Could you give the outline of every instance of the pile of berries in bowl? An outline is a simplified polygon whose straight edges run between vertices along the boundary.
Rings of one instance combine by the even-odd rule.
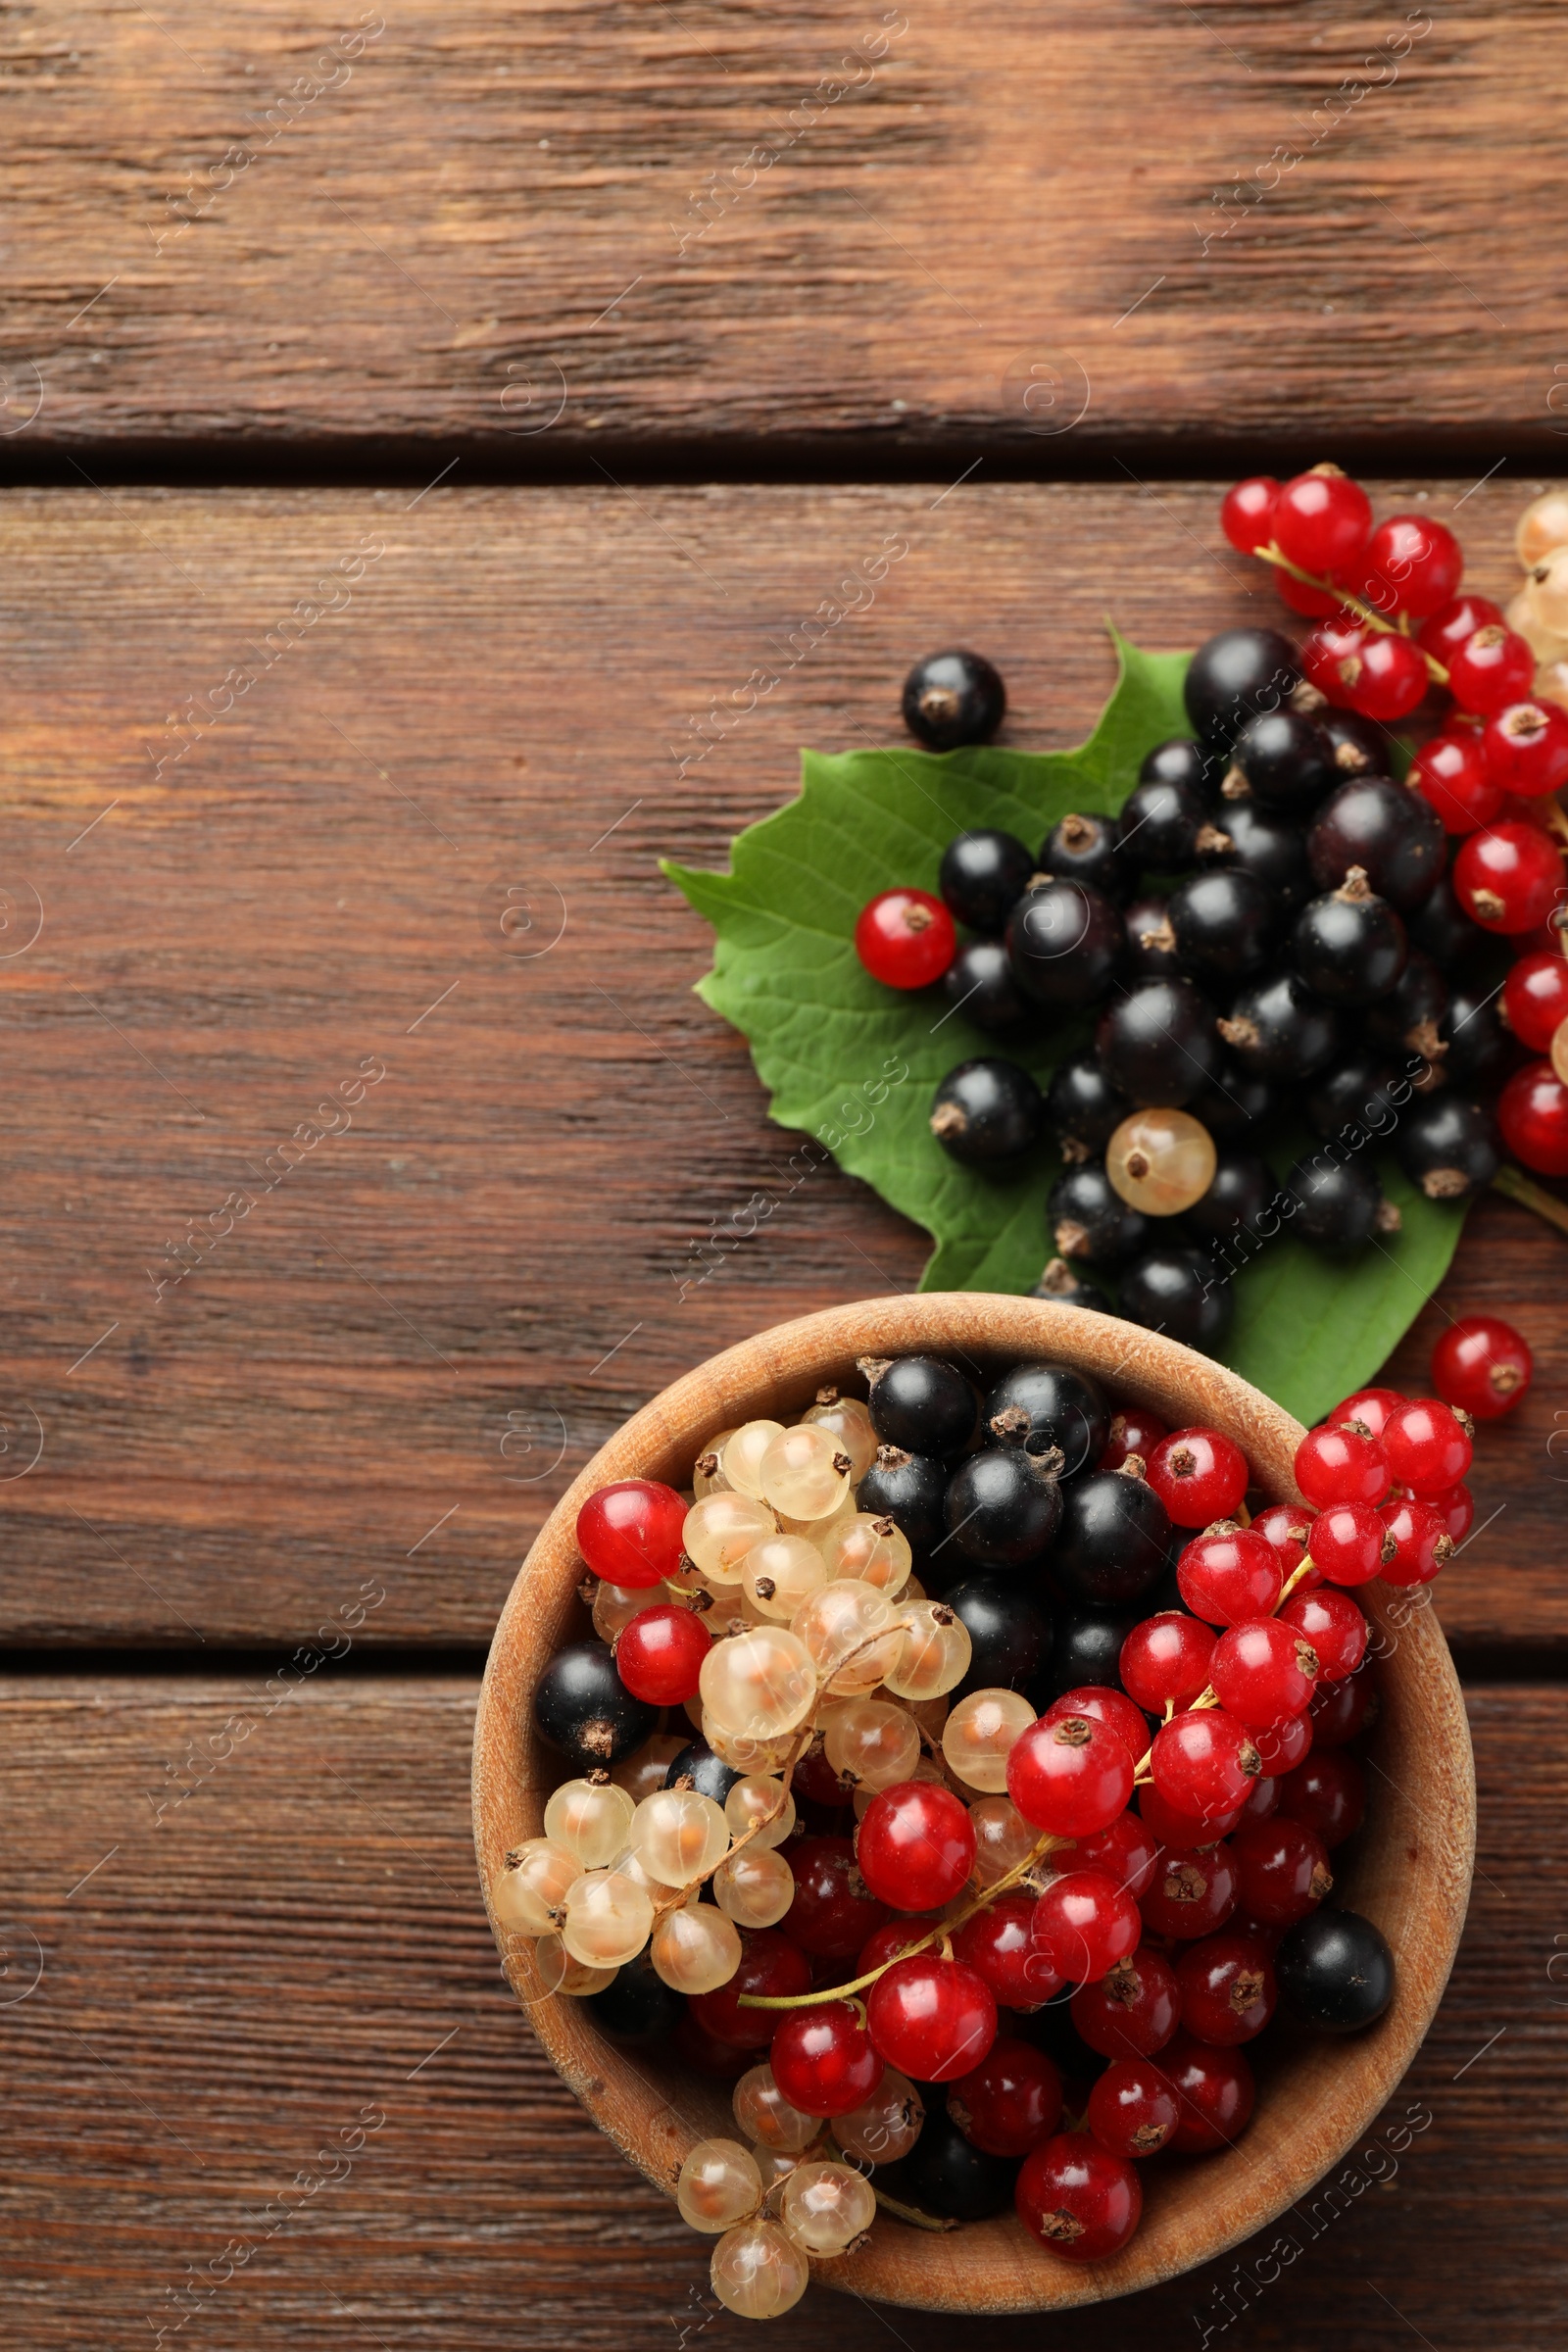
[[[1470,1437],[1443,1403],[1363,1391],[1296,1447],[1300,1502],[1274,1502],[1234,1436],[1117,1399],[1083,1364],[1040,1355],[1000,1363],[924,1351],[863,1358],[864,1402],[842,1377],[782,1410],[698,1431],[686,1458],[690,1490],[640,1474],[592,1481],[555,1539],[564,1564],[574,1534],[594,1637],[532,1642],[536,1667],[479,1734],[481,1757],[508,1737],[544,1765],[536,1832],[497,1853],[487,1889],[496,1930],[563,2071],[602,2095],[610,2062],[584,2042],[674,2058],[706,2111],[670,2170],[684,2218],[713,2237],[712,2290],[736,2314],[770,2318],[799,2300],[815,2263],[889,2293],[934,2231],[1008,2230],[1007,2261],[1058,2267],[1008,2308],[1078,2298],[1060,2275],[1129,2257],[1149,2180],[1238,2142],[1268,2074],[1313,2034],[1390,2033],[1389,2065],[1401,2066],[1431,2012],[1458,1925],[1451,1899],[1408,1995],[1396,1982],[1397,1903],[1381,1905],[1393,1936],[1333,1893],[1340,1847],[1358,1838],[1369,1797],[1359,1751],[1379,1718],[1367,1588],[1426,1584],[1446,1561]],[[1061,1326],[1088,1322],[1029,1300],[903,1301]],[[481,1825],[498,1810],[475,1764]],[[1139,1336],[1154,1362],[1186,1352]]]

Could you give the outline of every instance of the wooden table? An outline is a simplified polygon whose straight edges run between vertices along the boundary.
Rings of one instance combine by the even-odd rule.
[[[721,863],[729,836],[791,790],[798,747],[891,739],[904,667],[930,644],[973,640],[1005,671],[1016,744],[1075,741],[1109,683],[1103,613],[1144,643],[1183,645],[1259,606],[1214,527],[1215,481],[1332,451],[1460,522],[1478,585],[1511,585],[1510,523],[1568,430],[1543,195],[1568,56],[1561,15],[1518,0],[1453,16],[1109,5],[1001,25],[992,10],[526,9],[507,0],[317,24],[292,10],[83,5],[7,25],[0,154],[14,226],[0,412],[5,793],[0,824],[0,1015],[6,1028],[0,1593],[8,1820],[1,2014],[8,2335],[28,2348],[202,2339],[257,2347],[651,2346],[737,2333],[707,2297],[705,2250],[590,2128],[541,2060],[496,1969],[466,1838],[466,1750],[485,1640],[532,1530],[594,1445],[664,1381],[732,1339],[813,1305],[914,1284],[921,1237],[829,1170],[682,1299],[689,1250],[782,1166],[743,1046],[691,996],[709,942],[654,859]],[[1476,1904],[1440,2022],[1393,2111],[1429,2115],[1391,2184],[1358,2196],[1277,2286],[1230,2263],[1075,2321],[1075,2343],[1536,2350],[1564,2334],[1559,2104],[1568,1952],[1563,1903],[1565,1248],[1500,1199],[1476,1211],[1452,1275],[1395,1361],[1415,1382],[1446,1311],[1505,1310],[1538,1348],[1536,1391],[1480,1453],[1480,1538],[1440,1589],[1472,1706],[1483,1798]],[[910,558],[699,766],[678,767],[694,726],[891,530]],[[945,2346],[947,2325],[813,2293],[769,2341]]]

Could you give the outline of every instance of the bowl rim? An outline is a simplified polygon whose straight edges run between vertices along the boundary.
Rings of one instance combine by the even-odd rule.
[[[597,1451],[556,1505],[524,1558],[496,1626],[476,1711],[472,1780],[473,1827],[481,1888],[508,1978],[557,2070],[612,2141],[668,2196],[688,2148],[716,2128],[712,2084],[690,2073],[673,2086],[649,2079],[634,2056],[595,2031],[581,2002],[548,1995],[533,1965],[531,1943],[500,1929],[489,1892],[507,1850],[541,1830],[544,1799],[560,1775],[531,1729],[530,1693],[574,1608],[582,1567],[575,1544],[575,1515],[590,1492],[612,1479],[648,1474],[683,1486],[700,1438],[853,1372],[858,1356],[943,1351],[976,1368],[1033,1357],[1072,1364],[1179,1427],[1202,1420],[1229,1434],[1248,1455],[1256,1485],[1274,1500],[1299,1501],[1290,1471],[1302,1427],[1238,1375],[1175,1342],[1108,1315],[1016,1296],[962,1291],[881,1298],[817,1311],[755,1335],[696,1366],[632,1415]],[[1456,1674],[1434,1611],[1378,1582],[1357,1592],[1375,1628],[1380,1667],[1380,1806],[1348,1868],[1353,1903],[1375,1918],[1397,1954],[1396,1998],[1382,2021],[1351,2040],[1317,2035],[1287,2046],[1286,2069],[1299,2095],[1287,2099],[1266,2078],[1249,2132],[1230,2150],[1164,2175],[1134,2239],[1110,2262],[1078,2265],[1038,2245],[1009,2213],[942,2235],[913,2230],[884,2214],[854,2255],[811,2265],[815,2280],[897,2306],[996,2315],[1066,2308],[1143,2290],[1225,2253],[1293,2207],[1361,2137],[1405,2074],[1440,2003],[1464,1923],[1475,1846],[1475,1787],[1468,1725]]]

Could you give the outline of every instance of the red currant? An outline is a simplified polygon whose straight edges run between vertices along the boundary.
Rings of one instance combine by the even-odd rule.
[[[1135,2160],[1154,2155],[1170,2141],[1179,2120],[1178,2100],[1170,2083],[1158,2067],[1148,2058],[1118,2058],[1099,2077],[1091,2092],[1086,2118],[1092,2135],[1114,2156]]]
[[[1141,1932],[1140,1912],[1132,1894],[1108,1876],[1095,1871],[1075,1870],[1053,1880],[1037,1902],[1032,1927],[1033,1941],[1051,1969],[1062,1982],[1080,1984],[1098,1981],[1113,1965],[1137,1948]]]
[[[1273,515],[1280,492],[1279,481],[1273,476],[1248,477],[1236,483],[1225,495],[1220,510],[1221,528],[1232,546],[1245,555],[1250,555],[1259,547],[1267,547],[1273,536]]]
[[[1314,618],[1330,616],[1340,609],[1344,595],[1343,585],[1336,584],[1324,589],[1299,579],[1277,567],[1274,574],[1274,586],[1282,599],[1295,612]]]
[[[1197,1813],[1172,1805],[1155,1785],[1150,1782],[1139,1789],[1140,1815],[1149,1834],[1156,1840],[1160,1848],[1173,1847],[1184,1850],[1219,1840],[1241,1820],[1246,1805]]]
[[[1534,800],[1556,791],[1568,777],[1568,713],[1553,703],[1524,701],[1512,704],[1490,717],[1481,737],[1489,775],[1499,791]]]
[[[1314,1698],[1309,1715],[1313,1747],[1330,1748],[1348,1744],[1368,1729],[1376,1719],[1379,1704],[1377,1691],[1366,1664],[1353,1675],[1322,1688]]]
[[[1329,1749],[1314,1753],[1283,1781],[1280,1811],[1283,1820],[1301,1822],[1316,1832],[1326,1847],[1331,1850],[1359,1829],[1365,1810],[1365,1773],[1359,1761],[1345,1749]]]
[[[1283,1586],[1278,1551],[1250,1529],[1211,1529],[1185,1547],[1178,1560],[1178,1586],[1183,1601],[1199,1617],[1212,1624],[1228,1625],[1274,1613]]]
[[[1529,695],[1535,672],[1535,658],[1527,641],[1504,624],[1492,622],[1480,628],[1447,655],[1440,657],[1447,665],[1449,688],[1460,710],[1487,716]]]
[[[1555,1032],[1568,1014],[1568,959],[1559,949],[1522,956],[1512,964],[1503,989],[1503,1005],[1507,1023],[1520,1043],[1534,1053],[1548,1054]]]
[[[1344,1399],[1327,1417],[1323,1426],[1339,1426],[1350,1422],[1359,1422],[1369,1429],[1374,1438],[1380,1439],[1390,1414],[1407,1401],[1402,1394],[1386,1388],[1367,1388]],[[1348,1499],[1368,1499],[1363,1495],[1351,1495]]]
[[[875,1930],[861,1947],[856,1959],[854,1974],[858,1976],[868,1975],[903,1955],[942,1923],[938,1914],[900,1914]],[[977,1919],[984,1919],[989,1914],[978,1914]]]
[[[1251,1919],[1283,1928],[1294,1924],[1318,1906],[1334,1886],[1326,1846],[1316,1830],[1303,1821],[1286,1817],[1242,1827],[1232,1841],[1241,1906]]]
[[[1145,1717],[1139,1706],[1121,1692],[1104,1687],[1087,1686],[1068,1691],[1052,1703],[1041,1720],[1050,1724],[1073,1714],[1091,1717],[1115,1733],[1127,1748],[1137,1766],[1149,1749],[1149,1732]]]
[[[1462,1545],[1474,1522],[1474,1499],[1467,1486],[1462,1483],[1429,1498],[1430,1506],[1442,1520],[1456,1548]]]
[[[929,893],[912,889],[896,889],[879,894],[863,907],[856,925],[855,942],[858,956],[868,973],[883,984],[902,990],[919,990],[942,978],[956,954],[956,934],[953,916],[944,903]]]
[[[1207,2153],[1233,2144],[1250,2119],[1256,2093],[1251,2068],[1240,2049],[1222,2049],[1199,2042],[1182,2032],[1161,2055],[1161,2067],[1179,2097],[1180,2122],[1169,2145],[1182,2153]]]
[[[1286,482],[1279,493],[1273,515],[1274,537],[1281,553],[1301,569],[1320,575],[1348,572],[1366,549],[1372,525],[1371,504],[1363,490],[1335,466],[1320,466]]]
[[[1511,1075],[1498,1100],[1495,1116],[1504,1142],[1514,1156],[1539,1173],[1559,1176],[1568,1174],[1568,1091],[1548,1060],[1530,1063]]]
[[[1128,1958],[1114,1965],[1100,1982],[1083,1985],[1071,1996],[1070,2015],[1080,2037],[1097,2053],[1111,2058],[1152,2056],[1165,2046],[1178,2027],[1180,2012],[1179,1988],[1172,1963],[1147,1942]]]
[[[1349,1593],[1328,1585],[1316,1590],[1297,1592],[1281,1608],[1279,1618],[1301,1633],[1319,1659],[1319,1684],[1336,1681],[1352,1672],[1364,1656],[1368,1626],[1363,1612]]]
[[[1382,1570],[1384,1581],[1392,1586],[1410,1587],[1431,1582],[1453,1553],[1454,1545],[1440,1515],[1427,1503],[1410,1498],[1384,1506],[1381,1515],[1393,1545],[1392,1556],[1384,1559]]]
[[[1554,842],[1534,823],[1510,819],[1467,837],[1455,858],[1450,880],[1460,906],[1484,930],[1508,936],[1529,931],[1544,921],[1555,906],[1563,880],[1563,859]]]
[[[948,2117],[973,2145],[997,2157],[1019,2158],[1058,2129],[1062,2110],[1061,2075],[1050,2057],[1019,2038],[1001,2035],[978,2066],[955,2082],[947,2096]]]
[[[1516,1408],[1529,1389],[1533,1375],[1533,1357],[1529,1346],[1515,1328],[1496,1317],[1478,1315],[1456,1321],[1441,1336],[1434,1348],[1432,1366],[1434,1386],[1445,1402],[1469,1414],[1473,1419],[1497,1420]],[[1562,966],[1568,978],[1567,960]]]
[[[1405,780],[1420,792],[1450,834],[1464,835],[1493,822],[1501,812],[1505,796],[1504,788],[1492,777],[1480,741],[1473,732],[1436,735],[1416,753]]]
[[[1167,1435],[1167,1425],[1145,1409],[1135,1407],[1116,1413],[1110,1423],[1108,1440],[1097,1466],[1102,1471],[1119,1470],[1132,1454],[1147,1462],[1156,1446]],[[1568,958],[1563,967],[1568,971]]]
[[[641,1610],[622,1630],[612,1645],[617,1672],[626,1689],[639,1699],[656,1706],[680,1706],[697,1693],[702,1663],[711,1645],[711,1639],[702,1621],[690,1610],[675,1603]]]
[[[1262,1766],[1246,1726],[1218,1707],[1178,1714],[1162,1727],[1152,1742],[1151,1768],[1156,1789],[1171,1805],[1196,1815],[1219,1813],[1241,1805]]]
[[[1266,1729],[1299,1715],[1310,1702],[1317,1671],[1317,1657],[1300,1635],[1275,1618],[1250,1620],[1229,1628],[1217,1643],[1211,1660],[1210,1681],[1223,1709],[1243,1726]]]
[[[773,1997],[796,1996],[810,1989],[810,1966],[804,1952],[783,1936],[769,1929],[742,1935],[743,1953],[734,1977],[711,1992],[689,1996],[689,2012],[703,2032],[718,2041],[747,2049],[763,2048],[770,2042],[778,2020],[775,2012],[738,2006],[741,1993]]]
[[[1463,1479],[1473,1456],[1473,1445],[1467,1429],[1449,1406],[1437,1399],[1413,1399],[1391,1418],[1383,1439],[1394,1479],[1420,1499],[1445,1491]]]
[[[795,1793],[827,1810],[837,1810],[850,1803],[853,1792],[853,1784],[834,1770],[827,1760],[821,1735],[817,1737],[796,1765],[792,1785]]]
[[[1232,1821],[1232,1830],[1248,1823],[1266,1821],[1277,1810],[1279,1802],[1279,1780],[1274,1771],[1266,1769],[1254,1784],[1239,1814]],[[1293,1718],[1284,1729],[1291,1730],[1306,1721],[1305,1717]],[[1273,1739],[1276,1735],[1272,1733],[1260,1733],[1256,1737],[1261,1741]]]
[[[768,2057],[773,2077],[786,2101],[805,2114],[824,2119],[850,2113],[872,2095],[884,2072],[884,2064],[862,2024],[858,2005],[844,2000],[786,2012],[775,2026]]]
[[[579,1510],[576,1526],[577,1545],[588,1567],[607,1582],[629,1589],[648,1589],[677,1574],[683,1555],[683,1532],[688,1506],[676,1491],[657,1482],[631,1478],[603,1487],[590,1495]]]
[[[1137,1815],[1126,1811],[1104,1829],[1074,1840],[1070,1859],[1075,1867],[1100,1872],[1127,1889],[1137,1901],[1152,1882],[1158,1855],[1158,1841]]]
[[[1354,1587],[1372,1581],[1380,1574],[1386,1545],[1392,1555],[1389,1532],[1377,1509],[1366,1503],[1339,1503],[1320,1513],[1312,1522],[1308,1543],[1309,1555],[1325,1580],[1334,1586]]]
[[[1134,2166],[1108,2152],[1089,2133],[1060,2133],[1042,2142],[1024,2159],[1015,2187],[1015,2209],[1027,2229],[1052,2251],[1077,2261],[1094,2262],[1108,2259],[1132,2238],[1142,2214],[1142,2191]]]
[[[1435,614],[1454,599],[1463,570],[1463,554],[1455,535],[1440,522],[1414,514],[1390,516],[1374,530],[1366,548],[1366,567],[1361,599],[1387,617],[1399,611],[1421,619]]]
[[[755,2049],[719,2040],[705,2031],[688,2006],[676,2023],[673,2037],[674,2048],[680,2059],[697,2074],[734,2082],[757,2062]],[[748,2015],[763,2015],[767,2013],[752,2012]]]
[[[788,1857],[795,1882],[793,1901],[781,1924],[784,1935],[804,1951],[826,1958],[847,1958],[857,1954],[871,1933],[886,1920],[887,1906],[872,1894],[858,1866],[854,1847],[849,1838],[809,1837],[792,1841]]]
[[[1444,607],[1423,622],[1417,633],[1417,641],[1425,651],[1446,666],[1455,652],[1482,627],[1503,624],[1503,611],[1489,600],[1467,592]]]
[[[1254,1803],[1258,1788],[1273,1782],[1303,1760],[1313,1743],[1310,1712],[1302,1712],[1275,1726],[1253,1730],[1253,1741],[1262,1759],[1264,1780],[1257,1784],[1244,1810],[1248,1819],[1265,1819],[1277,1808],[1277,1793],[1271,1802]]]
[[[1309,1431],[1296,1451],[1294,1468],[1297,1483],[1305,1498],[1320,1510],[1337,1503],[1377,1504],[1387,1494],[1392,1474],[1383,1443],[1363,1424],[1348,1422],[1321,1425]]]
[[[1165,1611],[1140,1622],[1127,1636],[1120,1654],[1119,1669],[1124,1686],[1139,1707],[1162,1714],[1168,1700],[1180,1708],[1189,1707],[1208,1685],[1208,1668],[1216,1638],[1212,1628],[1200,1619],[1178,1611]]]
[[[1198,1848],[1170,1848],[1163,1852],[1152,1884],[1140,1905],[1147,1927],[1155,1934],[1189,1941],[1211,1933],[1229,1919],[1237,1904],[1237,1873],[1228,1840]]]
[[[1181,2029],[1200,2042],[1212,2046],[1231,2047],[1255,2038],[1271,2019],[1277,2004],[1277,1987],[1266,1953],[1245,1936],[1232,1931],[1202,1940],[1184,1951],[1176,1964],[1182,2006]]]
[[[1251,1522],[1252,1532],[1263,1538],[1276,1550],[1283,1577],[1288,1578],[1299,1564],[1306,1551],[1311,1512],[1301,1506],[1276,1503],[1261,1513]]]
[[[1340,674],[1345,695],[1352,710],[1380,722],[1394,722],[1413,711],[1425,698],[1430,682],[1425,657],[1410,639],[1396,633],[1368,633],[1358,651],[1340,662]]]
[[[1018,1891],[1002,1895],[966,1923],[952,1938],[955,1957],[975,1972],[992,1990],[1000,2006],[1026,2011],[1042,2006],[1061,1988],[1062,1981],[1033,1942],[1032,1929],[1037,1897]],[[873,1963],[862,1958],[858,1973],[865,1973]]]
[[[1105,1828],[1125,1808],[1132,1790],[1135,1763],[1121,1736],[1106,1725],[1079,1713],[1048,1723],[1038,1721],[1021,1734],[1007,1757],[1007,1792],[1017,1810],[1036,1828],[1069,1838]]]
[[[1349,707],[1341,664],[1355,662],[1370,632],[1364,623],[1348,610],[1338,610],[1309,633],[1301,649],[1301,664],[1305,678],[1335,706]]]
[[[873,1796],[859,1824],[854,1846],[860,1875],[875,1898],[906,1910],[935,1910],[952,1899],[965,1884],[975,1863],[976,1834],[966,1806],[950,1788],[935,1783],[911,1781],[883,1789]]]
[[[1147,1481],[1176,1526],[1202,1529],[1218,1519],[1231,1517],[1246,1494],[1250,1473],[1245,1455],[1222,1434],[1209,1428],[1196,1427],[1176,1431],[1161,1440],[1148,1458]]]
[[[886,2062],[918,2082],[950,2082],[973,2070],[990,2050],[997,2034],[997,2004],[989,1986],[970,1967],[927,1952],[895,1963],[873,1985],[865,1996],[869,2036]]]

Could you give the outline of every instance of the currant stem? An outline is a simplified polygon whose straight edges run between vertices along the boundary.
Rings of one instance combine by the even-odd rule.
[[[1568,1232],[1568,1205],[1537,1185],[1511,1166],[1503,1166],[1492,1180],[1493,1188],[1530,1209],[1539,1216],[1561,1231]]]
[[[1304,1553],[1302,1559],[1285,1582],[1271,1614],[1276,1614],[1313,1567],[1310,1556]],[[1188,1712],[1218,1707],[1221,1703],[1211,1684],[1194,1700]],[[1152,1779],[1152,1746],[1135,1767],[1135,1787],[1149,1784]],[[1167,1700],[1166,1723],[1172,1720],[1175,1710],[1173,1700]],[[1568,1221],[1568,1209],[1563,1215]]]
[[[1298,580],[1335,598],[1368,626],[1381,633],[1408,634],[1401,625],[1391,622],[1363,600],[1332,580],[1308,572],[1284,556],[1273,542],[1268,547],[1256,546],[1251,551],[1253,556],[1284,570]],[[1447,685],[1449,677],[1447,668],[1422,648],[1422,654],[1429,675],[1437,684]]]
[[[879,2205],[907,2223],[932,2232],[945,2233],[962,2227],[956,2220],[933,2218],[873,2185],[873,2193]]]

